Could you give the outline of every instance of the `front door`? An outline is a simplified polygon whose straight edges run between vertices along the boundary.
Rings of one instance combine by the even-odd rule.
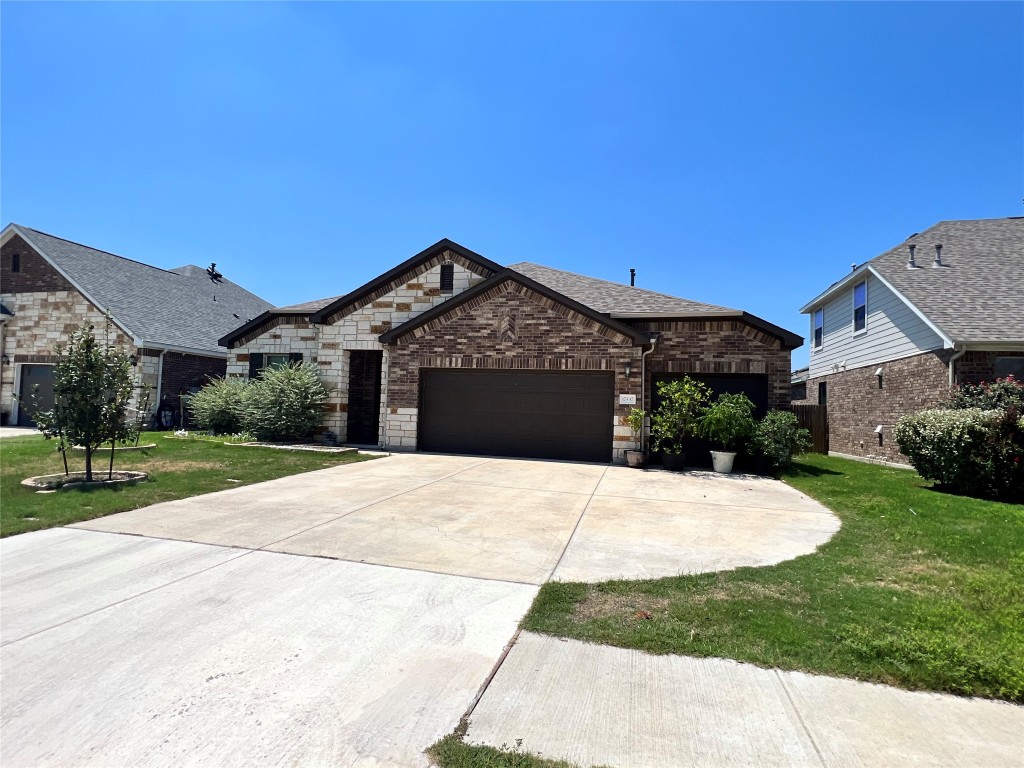
[[[54,366],[38,364],[22,364],[21,369],[21,376],[17,425],[27,427],[35,427],[34,416],[37,410],[47,411],[53,408],[54,402]]]
[[[381,375],[383,352],[378,350],[358,350],[350,352],[348,399],[348,423],[347,442],[362,445],[377,445],[379,441],[379,421],[381,397]]]

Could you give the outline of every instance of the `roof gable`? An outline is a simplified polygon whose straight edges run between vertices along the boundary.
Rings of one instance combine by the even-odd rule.
[[[218,336],[270,308],[270,304],[229,280],[212,281],[204,269],[191,265],[173,270],[166,270],[76,243],[23,226],[12,224],[4,231],[17,233],[102,312],[108,312],[116,323],[139,342],[157,347],[169,346],[199,353],[225,354],[217,341]]]
[[[429,330],[444,324],[449,316],[466,306],[489,301],[492,294],[496,295],[504,284],[511,282],[562,307],[578,321],[600,334],[624,343],[640,345],[649,343],[650,337],[645,333],[596,311],[591,308],[553,290],[549,287],[511,269],[504,269],[484,281],[381,335],[380,342],[386,344],[396,343],[400,339],[421,329]]]
[[[861,278],[866,271],[874,274],[930,326],[951,343],[1024,342],[1024,217],[998,219],[942,221],[860,266],[803,307],[801,312],[808,312]],[[915,245],[915,268],[908,268],[909,247]],[[936,244],[941,244],[941,267],[934,266]]]
[[[450,240],[445,238],[353,291],[330,302],[310,315],[310,321],[322,324],[331,324],[377,298],[412,280],[416,275],[449,259],[486,278],[502,270],[500,265]]]

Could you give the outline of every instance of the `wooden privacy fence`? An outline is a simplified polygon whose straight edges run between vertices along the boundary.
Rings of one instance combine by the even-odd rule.
[[[829,442],[827,406],[823,405],[801,405],[793,404],[792,409],[797,418],[800,426],[809,430],[811,434],[812,444],[811,452],[827,454],[829,449]]]

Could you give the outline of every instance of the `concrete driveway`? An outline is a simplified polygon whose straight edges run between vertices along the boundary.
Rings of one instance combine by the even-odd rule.
[[[402,455],[149,507],[61,529],[30,533],[0,541],[2,735],[0,762],[5,766],[38,765],[156,766],[266,764],[401,766],[427,765],[421,750],[453,729],[477,695],[541,584],[549,578],[599,580],[615,576],[634,578],[775,562],[811,551],[836,531],[839,523],[826,509],[780,483],[756,478],[673,475],[593,465],[424,455]]]

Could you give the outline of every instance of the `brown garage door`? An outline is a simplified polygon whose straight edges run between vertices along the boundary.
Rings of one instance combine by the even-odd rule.
[[[41,364],[23,364],[20,368],[20,378],[19,402],[17,426],[35,427],[34,416],[37,410],[48,411],[54,407],[54,366]]]
[[[429,451],[603,462],[611,461],[614,384],[612,373],[422,370],[418,433],[419,450]]]

